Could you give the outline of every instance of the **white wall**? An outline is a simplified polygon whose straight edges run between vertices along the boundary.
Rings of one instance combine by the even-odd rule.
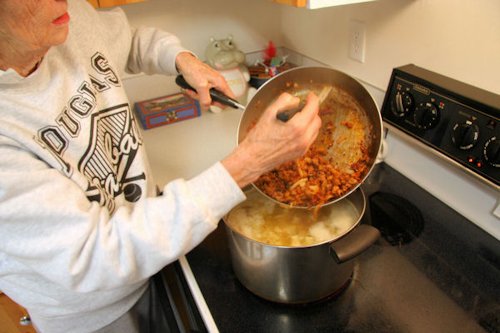
[[[281,25],[284,32],[284,45],[353,75],[382,89],[386,89],[392,68],[409,63],[412,63],[496,93],[500,94],[500,1],[496,0],[380,0],[373,2],[314,10],[306,10],[283,6]],[[352,18],[366,23],[366,62],[362,64],[348,58],[348,50],[349,22]]]
[[[143,3],[132,4],[123,7],[132,24],[137,26],[143,24],[159,27],[175,34],[181,39],[184,45],[202,58],[210,37],[223,38],[230,34],[234,37],[235,41],[243,52],[250,52],[263,49],[269,40],[280,40],[281,28],[276,19],[280,14],[281,6],[276,6],[266,0],[149,0]]]

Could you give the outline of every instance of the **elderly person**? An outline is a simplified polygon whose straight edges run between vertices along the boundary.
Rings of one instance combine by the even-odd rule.
[[[147,163],[144,147],[120,78],[122,71],[176,75],[179,71],[194,88],[202,106],[207,109],[211,102],[208,90],[213,87],[231,95],[228,85],[220,75],[183,48],[176,36],[150,28],[131,29],[122,10],[97,12],[83,0],[0,0],[0,289],[27,309],[37,330],[41,332],[139,332],[141,324],[132,312],[150,296],[149,278],[165,266],[193,248],[215,229],[222,216],[245,198],[241,188],[254,181],[263,173],[286,161],[302,156],[316,137],[320,126],[317,97],[311,94],[304,109],[286,124],[276,120],[275,115],[280,110],[297,106],[298,99],[284,93],[270,106],[248,136],[229,156],[190,180],[178,179],[166,185],[158,196]]]

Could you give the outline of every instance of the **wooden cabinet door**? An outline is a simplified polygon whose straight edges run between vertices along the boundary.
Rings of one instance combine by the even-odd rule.
[[[307,0],[272,0],[277,3],[289,5],[297,7],[305,7],[307,3]]]
[[[86,0],[95,8],[97,8],[99,6],[98,1],[99,0]]]
[[[297,7],[306,7],[309,9],[314,9],[328,7],[353,4],[364,2],[377,1],[375,0],[273,0],[274,2],[282,4],[289,5]]]
[[[15,303],[9,298],[4,294],[0,292],[0,333],[36,333],[32,325],[24,326],[20,325],[20,319],[27,314],[24,308]]]
[[[86,0],[88,1],[96,8],[104,8],[118,6],[133,3],[142,2],[146,0]]]

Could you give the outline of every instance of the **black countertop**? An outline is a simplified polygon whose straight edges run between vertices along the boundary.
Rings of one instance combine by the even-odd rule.
[[[376,226],[381,230],[383,236],[370,248],[355,259],[355,268],[350,284],[342,293],[325,301],[302,305],[286,305],[269,302],[254,295],[239,283],[233,272],[223,223],[201,244],[186,256],[220,332],[439,332],[500,332],[500,242],[387,165],[382,163],[377,165],[363,185],[367,200],[367,210],[362,222]]]

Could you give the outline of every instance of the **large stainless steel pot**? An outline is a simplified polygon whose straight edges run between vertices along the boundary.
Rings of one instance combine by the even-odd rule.
[[[356,210],[357,214],[351,228],[334,239],[316,245],[301,247],[277,246],[262,243],[249,238],[232,228],[230,222],[231,212],[224,218],[228,239],[233,269],[240,282],[253,293],[267,300],[282,303],[306,303],[320,300],[333,294],[348,282],[353,272],[354,258],[374,243],[379,238],[379,231],[371,226],[359,224],[365,210],[365,196],[360,188],[343,200],[349,200]]]
[[[366,151],[367,157],[364,162],[367,168],[361,178],[357,183],[350,185],[349,190],[342,195],[332,199],[327,203],[333,203],[346,197],[352,193],[362,184],[373,168],[382,143],[382,120],[377,106],[374,100],[367,90],[354,78],[344,73],[334,69],[325,67],[298,67],[286,71],[272,78],[262,85],[248,104],[240,121],[238,131],[238,144],[242,141],[250,129],[257,121],[267,106],[278,97],[280,93],[285,91],[295,94],[302,92],[311,90],[319,94],[318,88],[326,86],[334,86],[346,92],[357,102],[366,115],[366,123],[365,130],[368,138]],[[352,151],[359,149],[355,143],[348,139],[340,143],[335,141],[330,153],[336,164],[348,166],[353,164],[357,161],[352,159]],[[346,161],[341,162],[342,158]]]

